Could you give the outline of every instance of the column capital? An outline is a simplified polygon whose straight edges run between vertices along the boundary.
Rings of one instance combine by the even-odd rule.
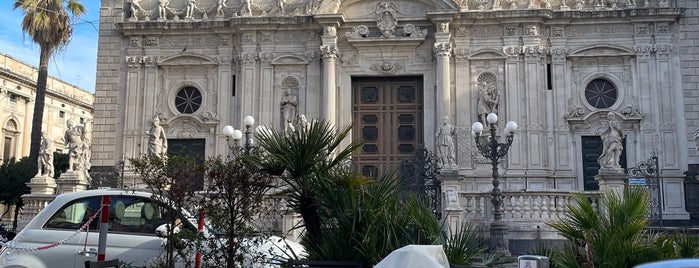
[[[444,43],[435,43],[434,46],[434,52],[436,56],[440,57],[444,57],[448,58],[451,57],[452,48],[452,44],[447,42],[442,42]]]
[[[549,52],[551,56],[552,61],[558,63],[567,61],[566,60],[567,55],[570,50],[566,47],[563,46],[559,47],[552,47]]]
[[[321,55],[323,59],[335,60],[337,57],[339,53],[339,51],[335,45],[321,45],[320,49],[321,51]]]

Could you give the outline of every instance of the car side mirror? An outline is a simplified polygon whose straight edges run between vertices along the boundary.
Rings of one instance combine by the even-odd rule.
[[[165,238],[169,237],[167,232],[169,224],[162,224],[156,228],[155,233],[158,237]],[[176,233],[178,233],[180,231],[180,227],[179,226],[175,226],[173,230],[173,234]]]

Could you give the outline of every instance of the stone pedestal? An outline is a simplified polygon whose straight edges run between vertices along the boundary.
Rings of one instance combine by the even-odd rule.
[[[441,169],[439,179],[441,181],[444,204],[443,205],[444,209],[442,214],[447,224],[448,230],[445,230],[450,234],[460,229],[463,215],[462,214],[463,210],[459,202],[460,182],[460,178],[458,175],[458,170],[451,168],[445,168],[447,167]]]
[[[623,196],[624,187],[628,178],[623,169],[621,168],[612,168],[607,167],[600,169],[599,174],[594,177],[599,182],[599,190],[603,192],[611,190],[617,193],[618,195]]]
[[[50,195],[55,194],[57,186],[55,179],[51,177],[47,176],[36,176],[30,180],[30,181],[27,185],[31,190],[31,194]]]
[[[69,171],[71,172],[66,172],[60,175],[58,182],[58,194],[74,192],[86,190],[89,184],[87,180],[83,171]]]

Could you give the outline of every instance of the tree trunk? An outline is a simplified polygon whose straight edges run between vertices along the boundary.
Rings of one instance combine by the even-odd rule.
[[[42,127],[46,93],[47,89],[48,69],[48,65],[51,54],[51,50],[44,45],[40,45],[41,49],[36,91],[31,133],[30,156],[29,163],[33,166],[37,164],[38,156],[40,149]]]
[[[16,232],[18,223],[19,213],[20,209],[23,205],[22,201],[17,203],[15,203],[14,216],[14,217],[11,230]]]
[[[301,213],[308,236],[313,243],[317,243],[321,242],[322,233],[321,232],[320,218],[318,214],[318,209],[317,200],[313,194],[309,193],[302,193],[300,200],[300,207]]]

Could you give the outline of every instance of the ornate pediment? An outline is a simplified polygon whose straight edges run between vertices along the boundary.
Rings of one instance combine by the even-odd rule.
[[[270,64],[277,65],[303,65],[308,64],[308,61],[301,57],[293,55],[283,55],[273,59]]]
[[[619,56],[623,56],[634,55],[635,53],[634,51],[623,47],[613,46],[608,46],[602,45],[600,46],[595,46],[583,48],[575,51],[570,54],[570,57],[600,57]]]
[[[482,50],[476,51],[469,56],[468,55],[468,59],[472,60],[477,59],[485,59],[489,60],[496,59],[504,59],[508,56],[507,55],[500,51],[499,51],[492,49],[485,49],[487,50]]]
[[[190,66],[195,65],[218,65],[218,62],[215,60],[206,56],[192,53],[182,53],[174,55],[168,57],[164,57],[158,60],[158,65],[163,66],[179,66],[186,65]]]

